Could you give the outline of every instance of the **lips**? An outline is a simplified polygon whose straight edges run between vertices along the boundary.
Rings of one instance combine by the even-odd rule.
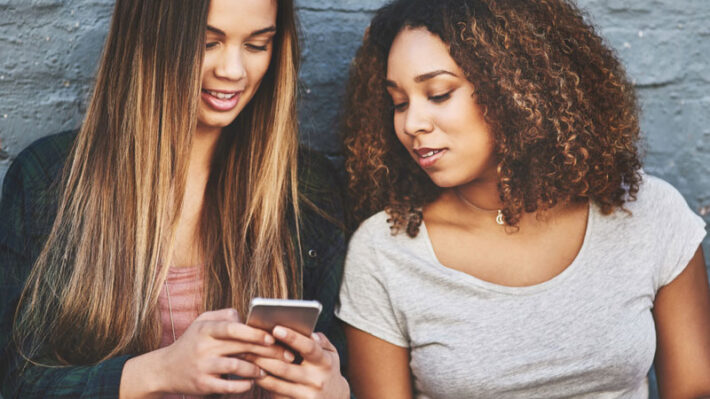
[[[431,167],[440,159],[444,156],[448,149],[444,148],[436,148],[421,147],[413,149],[417,157],[417,161],[422,168],[427,168]]]
[[[213,109],[217,111],[223,112],[232,110],[238,103],[242,93],[242,91],[236,91],[214,90],[202,89],[201,96],[204,101]]]

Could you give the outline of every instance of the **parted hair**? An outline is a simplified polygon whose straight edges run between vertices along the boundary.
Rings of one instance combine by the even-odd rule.
[[[546,210],[563,201],[594,201],[606,215],[635,197],[640,184],[639,121],[636,94],[620,62],[573,3],[565,0],[397,0],[379,9],[368,29],[351,67],[343,120],[346,167],[349,177],[349,224],[352,229],[366,218],[382,210],[387,210],[393,232],[406,231],[409,236],[416,237],[422,220],[421,207],[434,200],[442,191],[411,158],[394,133],[392,102],[385,89],[388,55],[394,38],[404,29],[424,28],[436,35],[447,45],[451,56],[474,86],[476,99],[494,137],[499,191],[506,223],[516,227],[523,213]]]

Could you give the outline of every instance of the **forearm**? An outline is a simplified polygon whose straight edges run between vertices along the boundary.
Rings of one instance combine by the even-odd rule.
[[[93,366],[51,367],[31,366],[20,372],[16,370],[8,374],[3,383],[2,394],[7,398],[20,397],[26,399],[39,399],[47,397],[58,398],[92,398],[111,399],[118,398],[122,372],[124,365],[131,356],[122,356],[105,361]]]

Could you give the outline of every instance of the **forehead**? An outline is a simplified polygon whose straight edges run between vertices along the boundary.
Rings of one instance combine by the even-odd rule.
[[[277,11],[277,0],[211,0],[207,18],[207,24],[223,31],[229,35],[233,34],[237,35],[247,33],[267,27],[276,25]]]
[[[387,79],[395,81],[400,80],[412,79],[416,76],[438,70],[445,70],[455,73],[460,76],[460,68],[450,55],[446,44],[436,35],[423,28],[405,28],[395,38],[389,51],[387,66]]]

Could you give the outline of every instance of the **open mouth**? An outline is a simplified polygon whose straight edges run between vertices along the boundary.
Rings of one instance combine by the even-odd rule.
[[[212,109],[223,112],[232,110],[238,104],[242,91],[221,91],[202,89],[202,98]]]
[[[237,92],[226,93],[208,90],[203,89],[203,91],[219,99],[226,100],[230,99],[237,95]]]
[[[417,161],[422,168],[428,168],[433,166],[439,159],[445,155],[447,148],[437,148],[439,149],[421,147],[413,150],[417,157]]]
[[[440,150],[432,150],[423,154],[420,154],[420,157],[423,158],[429,158],[443,151],[443,149],[438,149]]]

